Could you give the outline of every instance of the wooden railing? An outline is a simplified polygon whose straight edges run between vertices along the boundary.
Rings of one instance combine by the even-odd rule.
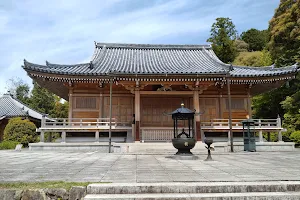
[[[173,128],[141,128],[141,135],[142,133],[141,140],[144,141],[171,141],[174,136],[173,135]]]
[[[275,119],[252,119],[255,123],[255,129],[280,129],[281,127],[281,119],[279,118]],[[201,122],[201,125],[202,129],[224,129],[229,128],[229,119],[213,119],[207,122]],[[242,121],[246,119],[232,119],[232,127],[235,129],[242,129]]]
[[[173,135],[173,128],[171,127],[142,127],[141,130],[141,135],[142,141],[171,141],[174,136]],[[280,118],[276,118],[278,119],[253,119],[255,122],[255,130],[260,131],[267,130],[271,130],[278,131],[282,129],[281,125],[281,121]],[[227,119],[212,119],[211,121],[207,122],[201,122],[201,129],[204,131],[210,130],[223,131],[229,130],[229,120]],[[243,127],[241,122],[246,119],[232,119],[232,125],[234,130],[237,130],[242,131]],[[181,131],[182,128],[177,129]],[[187,130],[187,128],[184,129]]]
[[[41,124],[41,128],[76,128],[80,129],[85,128],[96,128],[103,127],[101,128],[109,127],[109,118],[70,118],[72,119],[64,118],[57,118],[47,119],[43,118]],[[112,127],[121,126],[130,126],[132,125],[128,122],[120,122],[115,119],[117,118],[112,118],[112,119],[111,123]]]

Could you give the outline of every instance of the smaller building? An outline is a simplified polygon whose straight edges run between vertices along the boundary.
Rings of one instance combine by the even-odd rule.
[[[41,124],[41,120],[44,114],[30,108],[29,107],[18,100],[14,98],[9,94],[4,94],[0,99],[0,142],[3,141],[4,130],[6,126],[8,123],[9,119],[16,117],[22,117],[27,118],[31,121],[36,124],[38,128]]]

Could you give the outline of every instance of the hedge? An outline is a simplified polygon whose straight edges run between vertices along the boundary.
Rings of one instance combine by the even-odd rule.
[[[27,119],[23,119],[19,117],[10,119],[5,128],[4,133],[4,141],[15,141],[20,143],[24,145],[22,146],[28,146],[28,143],[37,142],[38,140],[38,136],[36,132],[36,128],[35,124]]]

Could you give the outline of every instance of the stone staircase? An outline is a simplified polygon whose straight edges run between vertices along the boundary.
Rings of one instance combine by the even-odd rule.
[[[288,181],[279,181],[277,182],[193,182],[156,183],[116,183],[90,184],[87,188],[87,194],[84,199],[87,200],[99,200],[103,199],[110,200],[117,200],[115,199],[128,200],[163,199],[187,199],[224,200],[256,200],[260,199],[269,200],[300,200],[300,182]]]

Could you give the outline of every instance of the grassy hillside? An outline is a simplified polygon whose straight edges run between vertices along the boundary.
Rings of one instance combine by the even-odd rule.
[[[262,52],[260,51],[255,51],[253,52],[240,52],[238,56],[235,59],[233,63],[234,65],[249,66],[261,66],[261,58]]]

